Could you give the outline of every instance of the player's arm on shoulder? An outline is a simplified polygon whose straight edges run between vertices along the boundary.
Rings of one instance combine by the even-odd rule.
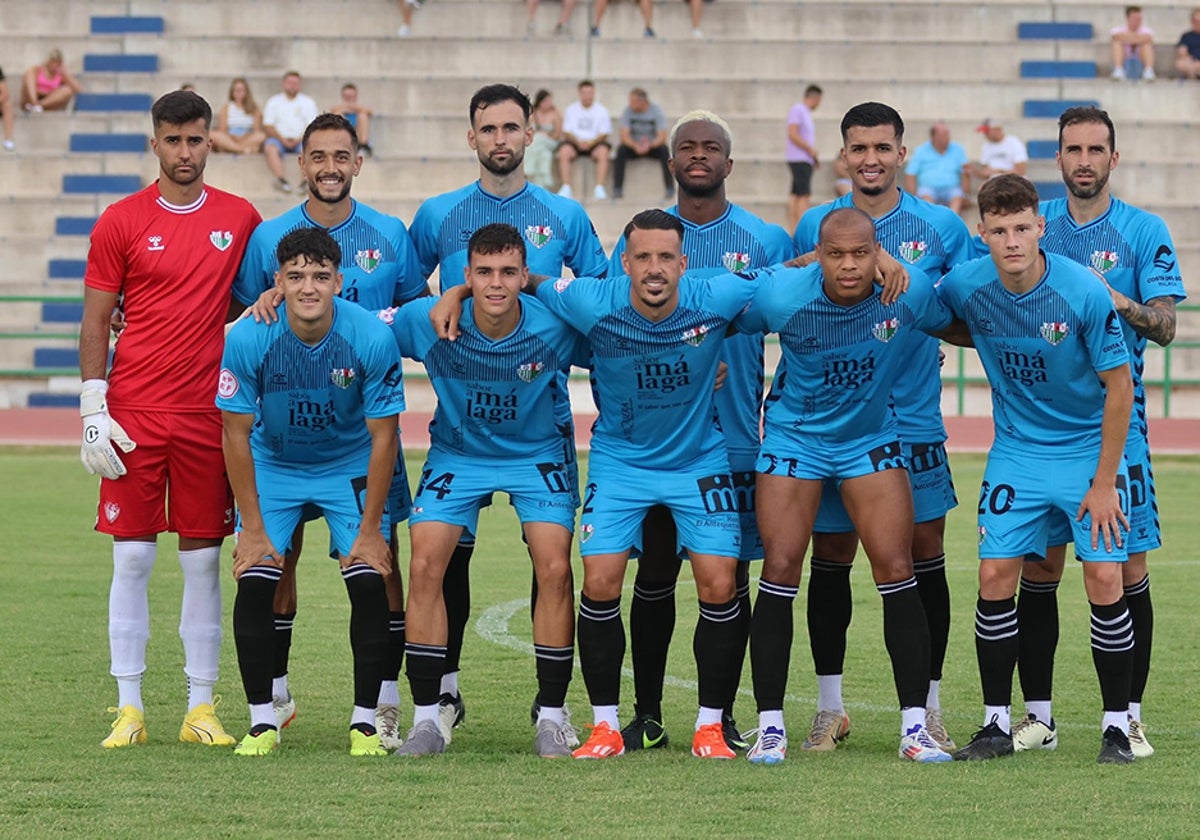
[[[460,333],[459,324],[465,300],[472,296],[470,288],[464,283],[445,290],[429,311],[429,317],[438,338],[453,341],[457,339]]]
[[[371,439],[371,449],[368,466],[366,490],[359,530],[348,556],[338,558],[343,568],[356,563],[364,563],[384,575],[390,572],[391,551],[380,529],[398,452],[397,413],[382,417],[366,419],[366,425]]]
[[[1175,297],[1169,295],[1152,298],[1142,305],[1109,286],[1114,306],[1123,319],[1132,327],[1137,334],[1164,347],[1170,344],[1175,338],[1177,318]]]
[[[876,281],[882,288],[880,296],[882,302],[887,306],[893,303],[909,288],[910,280],[908,272],[904,266],[898,261],[885,249],[880,246],[876,270]]]

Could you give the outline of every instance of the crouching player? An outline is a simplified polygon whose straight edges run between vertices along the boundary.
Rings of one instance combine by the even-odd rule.
[[[913,506],[910,482],[890,401],[891,390],[909,358],[907,338],[915,329],[949,338],[953,317],[937,299],[931,279],[912,267],[909,290],[893,304],[885,305],[873,284],[880,248],[872,218],[857,208],[838,208],[821,220],[816,247],[817,263],[801,269],[771,268],[756,273],[763,281],[749,310],[736,321],[746,331],[779,333],[783,360],[766,402],[763,443],[757,465],[757,515],[765,556],[751,627],[750,648],[754,690],[759,712],[759,738],[747,756],[752,763],[779,764],[786,756],[787,740],[782,711],[793,632],[793,604],[825,481],[834,479],[867,555],[883,607],[884,638],[890,656],[901,713],[900,758],[920,762],[946,762],[952,759],[931,737],[925,723],[930,657],[930,634],[914,574],[911,550]]]
[[[406,631],[407,672],[414,702],[414,724],[396,755],[413,757],[444,752],[450,733],[439,725],[440,685],[447,653],[448,623],[442,582],[459,540],[475,534],[479,511],[490,503],[493,492],[507,492],[521,522],[534,567],[538,594],[532,620],[538,687],[535,750],[542,758],[569,757],[578,740],[564,717],[564,703],[573,668],[573,590],[570,554],[578,496],[578,480],[572,464],[563,463],[563,438],[555,422],[558,373],[568,371],[573,361],[586,365],[586,350],[581,336],[547,310],[537,299],[519,294],[528,277],[525,242],[517,229],[504,223],[481,226],[469,239],[464,291],[474,296],[465,302],[457,340],[438,339],[430,320],[433,298],[382,312],[403,355],[424,362],[439,402],[430,428],[431,448],[420,478],[410,529],[412,549]]]
[[[217,398],[224,425],[223,447],[228,474],[239,509],[239,537],[234,553],[234,576],[238,583],[233,622],[239,665],[250,710],[251,730],[234,751],[240,755],[267,755],[278,743],[277,721],[272,703],[272,667],[275,646],[273,602],[289,541],[305,510],[319,509],[327,520],[351,603],[350,633],[354,664],[354,706],[350,730],[352,756],[386,755],[375,728],[375,709],[388,647],[388,610],[383,577],[389,570],[387,497],[397,455],[397,421],[404,404],[399,355],[388,331],[371,312],[337,298],[342,284],[340,248],[326,231],[304,227],[281,238],[276,249],[280,269],[275,278],[285,298],[280,319],[271,324],[240,320],[227,337]]]
[[[1019,175],[1002,175],[987,182],[979,193],[980,234],[991,255],[958,267],[941,280],[941,298],[968,326],[992,389],[995,432],[979,500],[980,587],[976,613],[976,644],[984,701],[984,725],[954,757],[961,760],[981,760],[1012,754],[1014,748],[1010,717],[1012,678],[1020,647],[1015,597],[1026,554],[1044,552],[1051,523],[1069,517],[1091,611],[1091,645],[1103,701],[1101,764],[1133,762],[1128,736],[1128,708],[1133,666],[1133,626],[1121,585],[1128,498],[1124,450],[1133,397],[1129,355],[1109,291],[1090,271],[1069,259],[1039,250],[1044,227],[1035,187]]]

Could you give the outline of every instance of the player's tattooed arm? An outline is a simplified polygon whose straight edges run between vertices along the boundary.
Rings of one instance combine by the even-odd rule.
[[[793,268],[802,268],[816,261],[816,255],[814,250],[790,259],[782,264],[786,267]]]
[[[1130,325],[1138,335],[1165,347],[1171,343],[1175,337],[1177,318],[1174,297],[1164,296],[1153,298],[1144,304],[1139,304],[1123,294],[1110,287],[1114,305],[1117,311]]]
[[[530,272],[524,285],[522,286],[521,291],[525,293],[534,294],[539,285],[549,280],[559,279],[547,275],[537,274]]]

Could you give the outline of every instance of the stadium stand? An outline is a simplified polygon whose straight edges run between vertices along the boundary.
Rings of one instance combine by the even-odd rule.
[[[356,181],[355,196],[410,221],[421,200],[472,180],[477,165],[464,140],[466,102],[480,83],[504,79],[530,92],[545,86],[566,103],[580,78],[595,79],[599,100],[616,108],[634,85],[648,86],[671,119],[692,107],[708,107],[728,117],[736,136],[730,198],[769,220],[783,223],[786,200],[781,114],[809,81],[825,89],[824,105],[816,114],[818,145],[828,158],[840,144],[837,128],[841,113],[854,103],[874,98],[896,106],[914,130],[944,118],[955,136],[970,139],[981,115],[1001,116],[1012,133],[1031,139],[1029,174],[1040,187],[1062,189],[1053,161],[1056,114],[1069,101],[1099,102],[1117,121],[1122,162],[1113,179],[1117,195],[1165,217],[1175,237],[1185,278],[1200,277],[1200,167],[1191,162],[1196,121],[1194,96],[1171,82],[1170,55],[1157,63],[1162,81],[1114,86],[1107,78],[1107,36],[1096,27],[1112,18],[1112,7],[1087,0],[999,0],[983,5],[965,0],[810,2],[787,0],[723,0],[706,8],[703,40],[693,40],[686,3],[662,3],[655,11],[656,40],[645,39],[635,4],[613,4],[601,39],[536,37],[536,48],[501,49],[504,44],[528,44],[519,0],[437,0],[423,7],[420,30],[402,41],[393,35],[400,17],[392,0],[207,0],[184,6],[157,0],[44,1],[0,4],[0,52],[6,68],[28,66],[53,46],[84,58],[86,92],[72,112],[17,119],[18,153],[0,156],[0,405],[27,405],[31,394],[64,393],[68,404],[78,378],[60,354],[42,354],[56,364],[38,369],[35,350],[72,348],[75,326],[64,315],[82,294],[79,279],[92,220],[116,197],[154,179],[157,163],[145,144],[152,98],[187,81],[217,107],[233,73],[247,76],[256,91],[271,91],[286,68],[302,71],[307,92],[321,103],[336,101],[341,84],[352,78],[377,109],[371,142],[376,152]],[[277,215],[297,199],[273,193],[268,173],[257,158],[223,155],[209,158],[207,181],[252,199],[265,218]],[[586,203],[605,246],[611,246],[632,212],[661,201],[661,185],[653,178],[630,178],[623,202]],[[1173,363],[1175,376],[1200,378],[1200,354],[1181,345],[1200,336],[1200,318],[1184,312]],[[1146,6],[1156,28],[1164,32],[1186,27],[1190,5],[1153,2]],[[832,198],[833,167],[823,166],[814,174],[814,199]],[[560,9],[549,3],[538,11],[537,32],[549,33]],[[577,167],[575,195],[591,196],[592,167]],[[1162,376],[1162,354],[1153,354],[1148,378]]]

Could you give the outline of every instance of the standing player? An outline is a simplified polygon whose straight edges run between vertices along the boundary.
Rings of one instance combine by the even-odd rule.
[[[756,284],[684,277],[688,259],[682,254],[683,225],[679,219],[658,209],[639,212],[625,228],[624,276],[608,280],[589,278],[540,284],[531,278],[540,300],[588,338],[600,413],[594,427],[581,529],[581,547],[585,576],[577,624],[581,667],[593,708],[594,730],[574,757],[599,760],[626,752],[617,716],[625,636],[620,610],[621,589],[628,557],[640,545],[643,520],[652,505],[665,505],[673,515],[696,582],[700,613],[693,642],[698,677],[700,706],[691,750],[699,758],[734,758],[722,733],[722,711],[730,696],[737,660],[739,605],[734,584],[741,531],[725,442],[716,420],[713,390],[724,336],[733,318],[749,303]]]
[[[551,193],[525,180],[524,149],[532,142],[531,105],[526,95],[509,84],[492,84],[476,90],[469,103],[467,142],[480,161],[479,179],[463,188],[427,199],[416,212],[410,231],[425,277],[437,270],[442,291],[462,283],[468,260],[467,243],[472,232],[489,223],[512,224],[524,237],[529,247],[527,261],[530,272],[557,277],[568,267],[575,276],[604,277],[608,269],[604,251],[582,205]],[[440,713],[447,742],[453,729],[466,714],[458,684],[459,658],[470,612],[469,563],[474,547],[473,535],[465,532],[445,574],[445,600],[449,626],[445,672],[441,687]],[[564,374],[556,373],[560,388],[555,410],[569,472],[576,474],[574,428]]]
[[[995,434],[979,498],[980,583],[974,631],[984,700],[984,725],[954,757],[959,760],[982,760],[1012,754],[1014,747],[1010,726],[1012,676],[1021,647],[1015,598],[1025,555],[1042,548],[1055,517],[1069,520],[1091,610],[1091,645],[1103,701],[1101,764],[1133,762],[1128,737],[1128,703],[1133,665],[1134,629],[1122,588],[1128,483],[1123,454],[1133,396],[1129,357],[1111,297],[1088,270],[1066,258],[1039,250],[1044,225],[1033,184],[1011,173],[989,180],[979,192],[980,234],[991,255],[955,268],[939,286],[944,301],[966,322],[992,388]]]
[[[1060,116],[1058,163],[1069,194],[1064,198],[1041,203],[1047,229],[1041,244],[1046,251],[1067,257],[1103,275],[1119,315],[1134,377],[1134,408],[1124,450],[1130,479],[1130,531],[1126,544],[1129,560],[1122,568],[1123,590],[1134,626],[1134,665],[1129,714],[1129,737],[1135,757],[1144,758],[1154,753],[1142,726],[1141,703],[1149,672],[1153,627],[1153,618],[1146,553],[1162,545],[1149,447],[1143,382],[1144,354],[1148,338],[1165,347],[1175,338],[1176,303],[1186,298],[1173,243],[1162,219],[1110,196],[1109,177],[1118,161],[1113,123],[1106,112],[1092,107],[1070,108]],[[1045,561],[1027,563],[1022,570],[1018,608],[1022,644],[1018,667],[1028,714],[1013,725],[1014,749],[1055,748],[1058,738],[1051,710],[1053,662],[1058,638],[1057,588],[1065,564],[1065,544],[1071,533],[1063,524],[1053,533]]]
[[[542,757],[569,757],[579,740],[565,719],[565,698],[573,667],[574,610],[570,551],[579,494],[565,463],[553,406],[559,395],[554,373],[568,370],[575,359],[586,361],[581,337],[535,299],[519,295],[529,273],[525,265],[526,243],[511,225],[491,224],[476,230],[468,244],[469,262],[464,284],[454,288],[474,295],[466,305],[457,340],[438,340],[429,319],[433,300],[386,313],[401,354],[424,362],[438,396],[438,408],[430,428],[432,442],[415,503],[411,528],[412,554],[407,630],[408,672],[414,703],[414,725],[397,755],[418,756],[444,751],[438,708],[448,634],[442,578],[463,532],[475,533],[479,512],[495,492],[507,492],[521,522],[536,576],[539,595],[532,628],[539,690],[535,751]]]
[[[372,314],[336,296],[342,285],[340,248],[326,231],[305,226],[286,235],[277,245],[277,282],[284,295],[283,313],[273,324],[242,320],[228,333],[216,402],[222,411],[225,461],[239,509],[239,538],[234,553],[234,575],[239,583],[233,618],[240,670],[250,709],[251,729],[236,749],[237,755],[264,756],[277,747],[279,730],[272,700],[270,668],[275,648],[273,601],[288,544],[306,508],[316,508],[325,516],[351,604],[350,634],[354,663],[354,705],[350,728],[351,756],[386,755],[373,721],[388,647],[387,597],[382,577],[393,569],[388,544],[387,499],[398,448],[396,430],[404,402],[399,355],[386,327]]]
[[[253,234],[233,289],[234,297],[248,306],[264,294],[276,305],[280,298],[275,282],[277,245],[288,232],[305,228],[324,228],[339,245],[344,282],[339,296],[373,312],[429,294],[403,221],[354,200],[350,191],[363,163],[355,130],[343,116],[326,113],[313,120],[304,131],[298,163],[309,187],[307,201],[260,225]],[[288,686],[288,663],[297,603],[295,571],[302,545],[303,529],[301,525],[284,560],[284,573],[276,589],[275,617],[276,635],[273,692],[279,727],[285,727],[295,718],[295,703]],[[405,623],[403,585],[397,564],[398,548],[393,538],[393,570],[386,577],[390,610],[389,660],[378,703],[377,724],[385,747],[399,746],[397,681],[403,658]],[[406,519],[411,503],[403,453],[398,454],[389,508],[392,526]]]
[[[680,218],[684,229],[682,252],[688,255],[688,276],[706,277],[764,267],[791,259],[796,253],[788,235],[780,226],[769,224],[726,199],[725,182],[733,168],[731,133],[725,121],[709,111],[693,111],[681,117],[671,130],[668,145],[672,154],[670,165],[679,188],[679,204],[665,211]],[[630,632],[636,703],[633,720],[622,730],[626,750],[666,747],[668,739],[662,723],[661,701],[667,657],[675,623],[675,586],[681,566],[675,524],[665,507],[655,506],[643,525],[642,546],[630,609]],[[715,401],[731,464],[741,526],[741,561],[762,560],[762,546],[754,516],[754,467],[760,441],[760,417],[763,391],[764,337],[739,333],[726,337],[720,358],[728,367],[725,385],[715,393]],[[723,713],[723,731],[730,748],[747,748],[731,715],[748,638],[751,610],[748,562],[738,562],[737,593],[742,612],[736,625],[739,641],[735,677]],[[623,274],[624,237],[616,243],[610,262],[609,275]]]
[[[839,208],[826,215],[817,231],[817,263],[801,269],[767,269],[751,309],[738,320],[739,329],[779,332],[783,357],[766,404],[763,442],[757,465],[757,515],[765,556],[751,628],[751,658],[760,734],[748,757],[754,763],[777,764],[786,758],[787,740],[782,711],[793,630],[792,604],[797,593],[803,559],[826,483],[834,480],[850,518],[861,537],[883,605],[885,643],[890,654],[902,718],[899,756],[921,763],[951,760],[927,732],[925,707],[930,659],[930,636],[911,556],[913,505],[906,463],[891,405],[895,382],[912,360],[907,334],[917,329],[940,334],[951,325],[951,316],[936,298],[931,281],[913,267],[911,287],[893,304],[884,305],[873,285],[880,247],[871,217],[857,208]]]
[[[219,558],[222,538],[233,531],[233,501],[220,456],[220,418],[212,402],[234,274],[259,215],[247,201],[205,185],[203,175],[210,145],[211,108],[194,92],[176,91],[162,96],[152,107],[154,134],[150,145],[161,166],[157,183],[107,208],[93,231],[85,280],[84,313],[80,330],[81,406],[84,427],[81,457],[88,472],[102,475],[96,530],[113,536],[113,577],[109,600],[110,669],[118,684],[118,715],[102,745],[108,748],[146,743],[141,685],[149,628],[148,583],[155,559],[157,534],[170,530],[179,534],[179,559],[184,579],[180,626],[188,685],[188,710],[179,737],[186,742],[226,745],[234,743],[213,712],[213,686],[217,678],[221,633]],[[106,380],[110,315],[121,301],[127,321]]]
[[[910,331],[904,340],[909,360],[893,389],[898,429],[912,484],[915,522],[912,531],[913,568],[928,624],[931,644],[929,688],[925,702],[929,734],[948,752],[956,746],[945,729],[940,709],[939,688],[950,625],[950,601],[945,572],[944,535],[946,513],[957,504],[945,448],[946,433],[940,407],[941,388],[938,340],[922,332]],[[799,252],[808,254],[815,246],[820,223],[834,208],[855,207],[873,217],[882,249],[934,281],[969,256],[969,231],[960,218],[948,209],[919,199],[897,187],[896,176],[905,156],[904,123],[893,107],[870,101],[855,106],[845,113],[841,124],[842,152],[852,183],[852,193],[806,212],[794,234]],[[807,607],[811,649],[818,682],[818,709],[802,750],[829,751],[850,732],[841,690],[847,631],[851,616],[850,571],[858,541],[834,483],[827,483],[814,534]]]

